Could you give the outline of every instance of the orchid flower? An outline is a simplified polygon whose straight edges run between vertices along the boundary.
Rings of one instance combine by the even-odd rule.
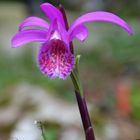
[[[40,18],[36,17],[30,17],[26,19],[21,23],[19,27],[19,31],[16,34],[12,39],[12,47],[15,48],[19,47],[31,42],[39,42],[42,44],[41,45],[38,57],[38,65],[42,73],[46,75],[50,78],[54,78],[58,77],[62,79],[64,79],[68,77],[72,71],[74,67],[75,63],[74,56],[70,49],[70,42],[75,38],[81,41],[83,41],[87,38],[88,34],[88,30],[86,26],[85,25],[86,22],[108,22],[113,23],[119,26],[129,33],[130,35],[132,34],[132,30],[130,26],[123,20],[117,16],[111,13],[107,12],[99,11],[87,13],[81,16],[75,20],[68,30],[66,30],[64,18],[62,14],[59,9],[58,9],[49,3],[44,3],[40,5],[41,9],[48,18],[50,22],[49,23],[46,21]]]

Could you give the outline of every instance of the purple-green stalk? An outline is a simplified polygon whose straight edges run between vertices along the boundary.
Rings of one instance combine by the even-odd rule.
[[[86,101],[84,96],[82,97],[79,92],[75,91],[77,101],[81,117],[83,125],[86,138],[86,140],[95,140],[94,130],[93,129],[90,119],[87,107]]]
[[[77,56],[76,61],[75,68],[71,74],[72,75],[70,75],[75,88],[75,93],[79,109],[81,117],[84,130],[85,134],[86,140],[95,140],[94,130],[93,129],[90,118],[86,102],[83,92],[80,80],[78,66],[80,58],[80,56]],[[59,5],[59,10],[60,10],[62,14],[64,19],[65,25],[66,30],[70,29],[69,28],[67,17],[64,9],[62,5]],[[71,52],[74,54],[73,44],[71,41],[70,46]]]

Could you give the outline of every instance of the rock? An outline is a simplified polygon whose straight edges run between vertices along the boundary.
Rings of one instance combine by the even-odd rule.
[[[80,117],[76,102],[75,104],[73,104],[69,103],[57,97],[53,96],[49,93],[38,87],[33,86],[25,83],[18,85],[13,92],[13,96],[12,103],[14,106],[18,106],[19,108],[22,106],[24,106],[24,104],[36,107],[35,111],[31,111],[33,112],[29,113],[31,118],[38,120],[50,121],[58,123],[62,125],[72,125],[79,126],[80,124]],[[17,97],[18,99],[17,101]]]
[[[37,131],[37,126],[35,126],[33,122],[36,120],[48,123],[58,124],[61,130],[60,139],[64,139],[68,133],[69,140],[70,139],[77,139],[78,136],[83,137],[81,133],[82,133],[82,129],[81,120],[79,113],[79,111],[76,103],[74,104],[69,103],[59,98],[52,95],[48,92],[39,87],[35,86],[26,83],[22,83],[16,86],[11,94],[13,95],[11,101],[10,106],[11,110],[7,110],[10,112],[14,112],[10,114],[13,114],[12,119],[7,117],[4,118],[3,121],[6,122],[11,119],[11,122],[14,121],[16,122],[14,127],[15,127],[11,134],[11,140],[15,139],[16,138],[22,140],[27,140],[29,139],[36,140],[37,137],[41,137],[41,133]],[[7,112],[5,107],[5,114]],[[15,112],[13,111],[16,110]]]
[[[20,120],[17,124],[11,135],[10,140],[36,140],[40,137],[41,133],[40,131],[34,123],[32,119],[28,118],[24,118]]]

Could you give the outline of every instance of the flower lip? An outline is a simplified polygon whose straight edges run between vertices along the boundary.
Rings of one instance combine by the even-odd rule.
[[[66,79],[70,74],[74,67],[74,56],[71,52],[69,48],[65,43],[65,42],[59,39],[51,39],[51,40],[43,44],[40,50],[38,60],[39,67],[42,73],[46,75],[50,78],[54,78],[58,77],[62,79]]]

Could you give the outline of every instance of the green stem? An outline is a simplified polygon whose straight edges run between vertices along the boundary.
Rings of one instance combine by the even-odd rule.
[[[90,118],[88,111],[88,110],[85,98],[84,96],[82,87],[80,79],[79,70],[79,62],[80,58],[79,54],[76,58],[75,68],[74,69],[72,73],[71,74],[71,78],[75,89],[75,93],[79,109],[83,125],[86,138],[86,140],[95,140],[94,132],[93,129]]]
[[[75,91],[79,92],[81,96],[85,96],[83,95],[83,91],[82,86],[79,74],[79,69],[78,71],[79,65],[80,55],[77,55],[76,57],[76,61],[74,70],[72,71],[70,76],[71,76],[72,81],[75,88]]]
[[[37,122],[39,125],[41,132],[41,134],[43,138],[43,140],[47,140],[47,139],[45,135],[44,128],[42,122]]]

